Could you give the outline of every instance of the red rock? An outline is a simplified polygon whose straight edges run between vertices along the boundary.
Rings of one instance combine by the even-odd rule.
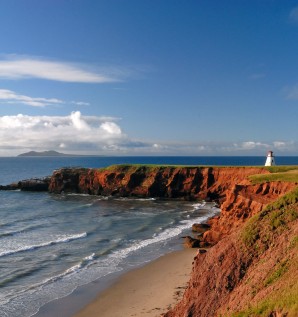
[[[189,236],[183,237],[184,239],[184,245],[189,248],[196,248],[200,247],[200,242],[202,242],[198,239],[193,238]]]

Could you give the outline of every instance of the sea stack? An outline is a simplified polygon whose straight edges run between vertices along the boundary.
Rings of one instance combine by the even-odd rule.
[[[265,166],[272,166],[276,165],[275,162],[275,160],[273,155],[273,151],[268,151],[267,157],[266,159]]]

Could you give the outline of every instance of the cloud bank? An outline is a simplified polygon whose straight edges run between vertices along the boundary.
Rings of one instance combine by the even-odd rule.
[[[84,116],[78,110],[66,116],[31,116],[22,114],[10,116],[4,116],[0,117],[0,156],[11,156],[32,150],[38,151],[55,150],[70,154],[115,155],[232,155],[265,155],[268,150],[278,151],[286,155],[291,152],[297,154],[298,144],[296,141],[285,141],[279,140],[269,143],[257,141],[247,141],[238,143],[226,142],[206,142],[188,143],[145,141],[133,139],[127,136],[123,131],[119,124],[119,118],[98,116]]]
[[[11,80],[36,78],[63,82],[80,83],[105,83],[119,81],[119,78],[116,78],[116,70],[110,70],[111,75],[107,75],[108,70],[104,73],[90,71],[86,65],[77,64],[43,59],[33,57],[13,56],[15,57],[0,60],[0,79],[7,79]]]
[[[83,116],[79,111],[71,113],[69,116],[30,116],[21,114],[14,116],[4,116],[0,117],[0,150],[5,151],[14,149],[20,151],[27,149],[35,149],[39,150],[64,148],[69,151],[95,151],[97,152],[103,148],[118,144],[124,141],[126,137],[117,123],[118,119],[110,117]]]

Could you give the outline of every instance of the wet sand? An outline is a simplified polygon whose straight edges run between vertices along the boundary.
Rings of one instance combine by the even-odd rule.
[[[174,252],[164,256],[140,268],[134,270],[125,274],[109,288],[98,295],[96,299],[72,317],[128,317],[133,316],[156,317],[167,311],[169,307],[174,306],[181,297],[187,285],[191,272],[193,259],[196,253],[196,249],[185,249],[185,250]]]

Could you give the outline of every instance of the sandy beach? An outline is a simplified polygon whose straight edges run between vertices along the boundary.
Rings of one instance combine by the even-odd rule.
[[[185,249],[185,250],[174,252],[164,256],[144,266],[127,273],[121,277],[109,288],[103,292],[92,302],[73,317],[125,317],[133,316],[156,317],[167,311],[169,307],[173,306],[181,297],[187,284],[192,267],[192,262],[197,250],[192,249]]]

